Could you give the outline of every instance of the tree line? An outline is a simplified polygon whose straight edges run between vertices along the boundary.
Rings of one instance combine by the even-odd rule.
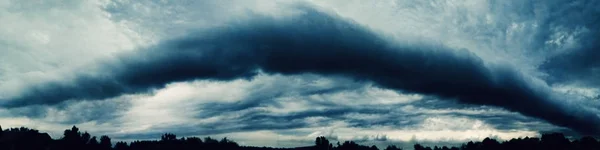
[[[358,144],[353,141],[338,142],[334,145],[325,137],[317,137],[314,145],[310,146],[293,148],[253,147],[247,146],[241,146],[235,142],[226,138],[220,140],[207,137],[202,139],[197,137],[183,137],[179,138],[174,134],[170,133],[166,133],[161,136],[160,140],[149,140],[128,142],[117,142],[113,145],[110,137],[104,135],[99,138],[93,136],[86,132],[81,132],[75,125],[70,129],[65,130],[62,137],[58,139],[53,139],[46,133],[41,133],[37,130],[24,127],[7,129],[3,130],[0,126],[0,150],[380,150],[376,145],[368,146]],[[481,141],[465,143],[458,147],[436,146],[430,147],[417,144],[413,146],[414,150],[600,150],[600,142],[596,139],[592,137],[584,137],[574,140],[570,140],[560,133],[552,133],[548,134],[543,134],[540,138],[534,137],[518,138],[500,142],[491,138],[486,138]],[[403,150],[394,145],[389,145],[381,150]]]

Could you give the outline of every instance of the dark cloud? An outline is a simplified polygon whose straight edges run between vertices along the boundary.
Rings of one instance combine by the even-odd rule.
[[[557,4],[552,7],[548,17],[543,24],[547,28],[542,28],[544,32],[540,32],[541,39],[537,42],[542,43],[553,39],[553,35],[557,30],[566,33],[574,34],[573,38],[577,41],[577,45],[566,48],[565,52],[549,57],[539,68],[550,75],[548,80],[552,83],[573,83],[586,86],[600,87],[600,51],[597,49],[600,49],[600,27],[600,2],[596,1],[556,1]],[[554,45],[553,49],[559,49],[562,47]]]
[[[539,67],[550,75],[549,80],[553,83],[558,83],[577,84],[585,86],[589,86],[597,88],[600,87],[600,50],[599,52],[600,46],[596,43],[600,43],[600,39],[595,39],[593,44],[589,45],[585,45],[585,48],[575,50],[566,54],[559,55],[552,57]],[[598,33],[593,35],[599,35],[600,33],[599,31]]]
[[[546,88],[533,83],[528,77],[513,69],[491,64],[486,64],[478,57],[466,50],[455,50],[439,45],[397,40],[375,33],[366,28],[336,16],[328,15],[310,8],[301,7],[302,14],[296,17],[286,18],[273,18],[258,16],[243,22],[233,23],[228,26],[197,32],[188,36],[164,42],[156,46],[122,55],[115,59],[104,63],[92,71],[76,73],[71,81],[54,81],[29,87],[19,96],[5,100],[4,107],[19,107],[40,104],[53,104],[72,99],[104,99],[126,94],[145,92],[154,88],[164,87],[167,83],[197,79],[218,80],[229,80],[239,78],[250,79],[260,71],[270,74],[282,74],[287,75],[307,73],[342,76],[362,81],[371,81],[377,86],[457,100],[466,103],[498,106],[530,116],[543,119],[556,125],[568,127],[583,133],[592,134],[600,134],[600,121],[594,113],[578,111],[576,106],[560,103],[551,99]]]

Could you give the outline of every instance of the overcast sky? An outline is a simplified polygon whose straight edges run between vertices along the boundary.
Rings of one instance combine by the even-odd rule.
[[[570,136],[600,135],[600,1],[578,0],[447,0],[387,0],[375,1],[353,0],[326,1],[310,0],[279,1],[223,0],[0,0],[0,124],[3,128],[24,126],[50,133],[53,138],[60,138],[64,130],[74,125],[95,135],[108,135],[116,140],[155,139],[167,131],[182,136],[228,137],[244,145],[288,147],[310,145],[316,136],[325,136],[334,141],[352,140],[371,145],[426,143],[449,144],[492,137],[500,140],[537,135],[548,132],[562,132]]]

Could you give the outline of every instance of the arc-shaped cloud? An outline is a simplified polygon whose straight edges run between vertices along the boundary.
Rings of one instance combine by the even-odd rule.
[[[88,72],[75,73],[70,81],[52,81],[28,87],[18,96],[6,99],[2,107],[19,107],[41,104],[53,104],[72,99],[103,99],[126,94],[145,92],[172,82],[200,79],[225,80],[240,78],[249,78],[261,71],[266,73],[289,74],[310,73],[341,76],[370,81],[381,87],[454,99],[467,103],[498,106],[530,116],[543,119],[556,125],[568,127],[585,134],[600,134],[600,120],[595,114],[585,111],[575,111],[577,106],[553,100],[550,91],[543,83],[539,84],[529,77],[516,70],[498,65],[486,64],[478,57],[465,50],[455,50],[439,45],[420,42],[405,42],[378,34],[366,28],[341,18],[323,13],[310,8],[302,8],[302,14],[291,18],[254,17],[251,21],[199,32],[145,49],[123,54],[112,60],[108,60]]]

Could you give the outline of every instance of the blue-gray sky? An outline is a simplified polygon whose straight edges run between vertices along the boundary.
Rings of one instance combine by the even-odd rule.
[[[311,144],[314,137],[321,135],[338,140],[355,140],[365,144],[410,143],[455,143],[492,136],[501,139],[530,136],[553,131],[566,132],[569,136],[600,135],[600,55],[598,51],[600,2],[583,0],[513,1],[473,0],[439,1],[434,0],[326,1],[299,0],[291,1],[212,1],[158,1],[100,0],[78,1],[34,1],[0,0],[0,53],[0,123],[3,127],[26,126],[45,131],[58,138],[63,130],[75,124],[94,134],[105,134],[120,140],[157,138],[161,133],[172,132],[182,136],[227,136],[245,145],[296,146]]]

